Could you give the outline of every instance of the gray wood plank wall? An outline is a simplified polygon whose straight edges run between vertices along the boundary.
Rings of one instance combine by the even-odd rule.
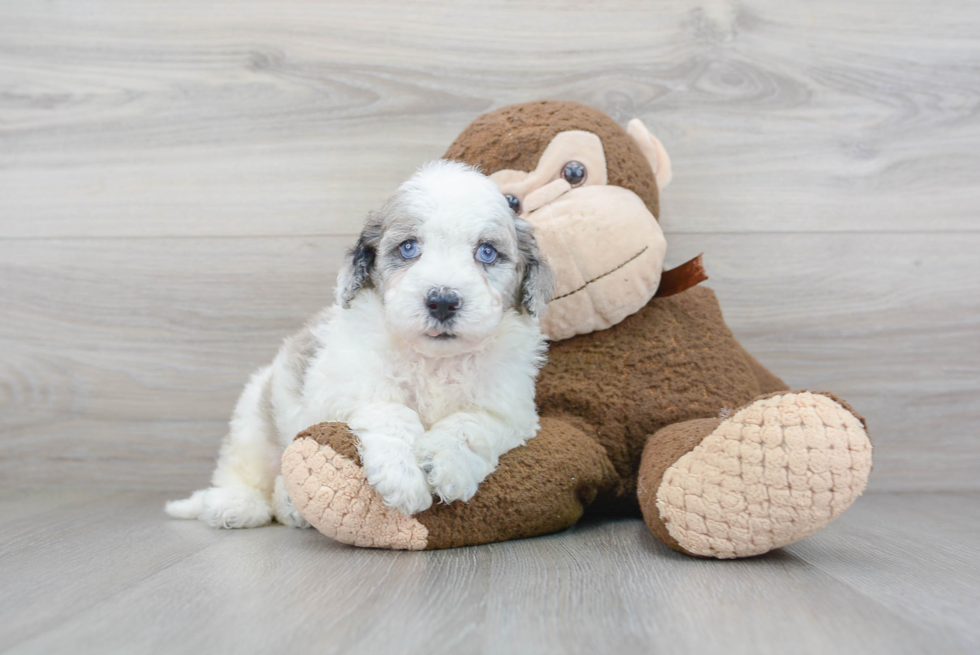
[[[980,490],[980,221],[980,14],[972,0],[835,2],[719,1],[617,2],[262,2],[80,0],[69,4],[0,0],[0,479],[4,485],[90,484],[151,489],[194,488],[204,483],[234,400],[249,372],[272,358],[280,340],[329,299],[339,260],[365,215],[420,163],[437,156],[476,115],[505,104],[547,97],[584,101],[623,121],[640,116],[661,139],[673,157],[675,178],[663,197],[662,213],[673,265],[701,252],[732,328],[748,349],[794,386],[835,390],[868,416],[876,447],[872,490]]]

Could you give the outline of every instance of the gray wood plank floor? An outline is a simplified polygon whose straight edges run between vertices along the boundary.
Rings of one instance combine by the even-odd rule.
[[[0,493],[0,515],[5,523],[0,542],[0,652],[23,653],[653,653],[849,653],[969,653],[980,649],[977,609],[980,605],[980,498],[975,494],[871,494],[828,529],[803,542],[759,558],[727,562],[680,557],[657,542],[639,520],[592,521],[550,537],[439,552],[410,553],[356,549],[338,544],[315,532],[278,526],[237,532],[212,530],[201,523],[171,520],[162,515],[160,492],[50,491]]]

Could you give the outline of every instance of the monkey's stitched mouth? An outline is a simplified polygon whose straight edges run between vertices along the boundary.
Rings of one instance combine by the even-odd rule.
[[[619,270],[639,257],[648,250],[649,246],[646,246],[634,255],[614,268],[586,282],[581,286],[574,290],[553,298],[551,302],[573,295],[583,290],[589,285]]]

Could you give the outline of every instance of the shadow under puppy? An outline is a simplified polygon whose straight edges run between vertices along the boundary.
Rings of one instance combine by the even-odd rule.
[[[504,454],[536,434],[535,381],[546,347],[537,319],[550,300],[554,284],[552,272],[540,258],[531,225],[514,214],[495,183],[468,165],[442,160],[426,165],[400,187],[379,211],[371,214],[338,279],[336,304],[320,313],[301,332],[285,341],[273,363],[253,374],[235,408],[209,487],[165,506],[174,518],[199,518],[215,528],[261,527],[273,518],[286,525],[305,527],[309,524],[295,511],[282,483],[280,464],[282,452],[300,431],[319,422],[345,422],[360,441],[359,452],[369,483],[390,505],[408,516],[429,508],[435,493],[445,502],[470,499]]]

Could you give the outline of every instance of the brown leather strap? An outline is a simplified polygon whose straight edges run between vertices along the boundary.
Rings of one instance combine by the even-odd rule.
[[[668,297],[687,290],[708,279],[702,263],[702,253],[691,260],[677,267],[662,273],[660,284],[654,297]]]

